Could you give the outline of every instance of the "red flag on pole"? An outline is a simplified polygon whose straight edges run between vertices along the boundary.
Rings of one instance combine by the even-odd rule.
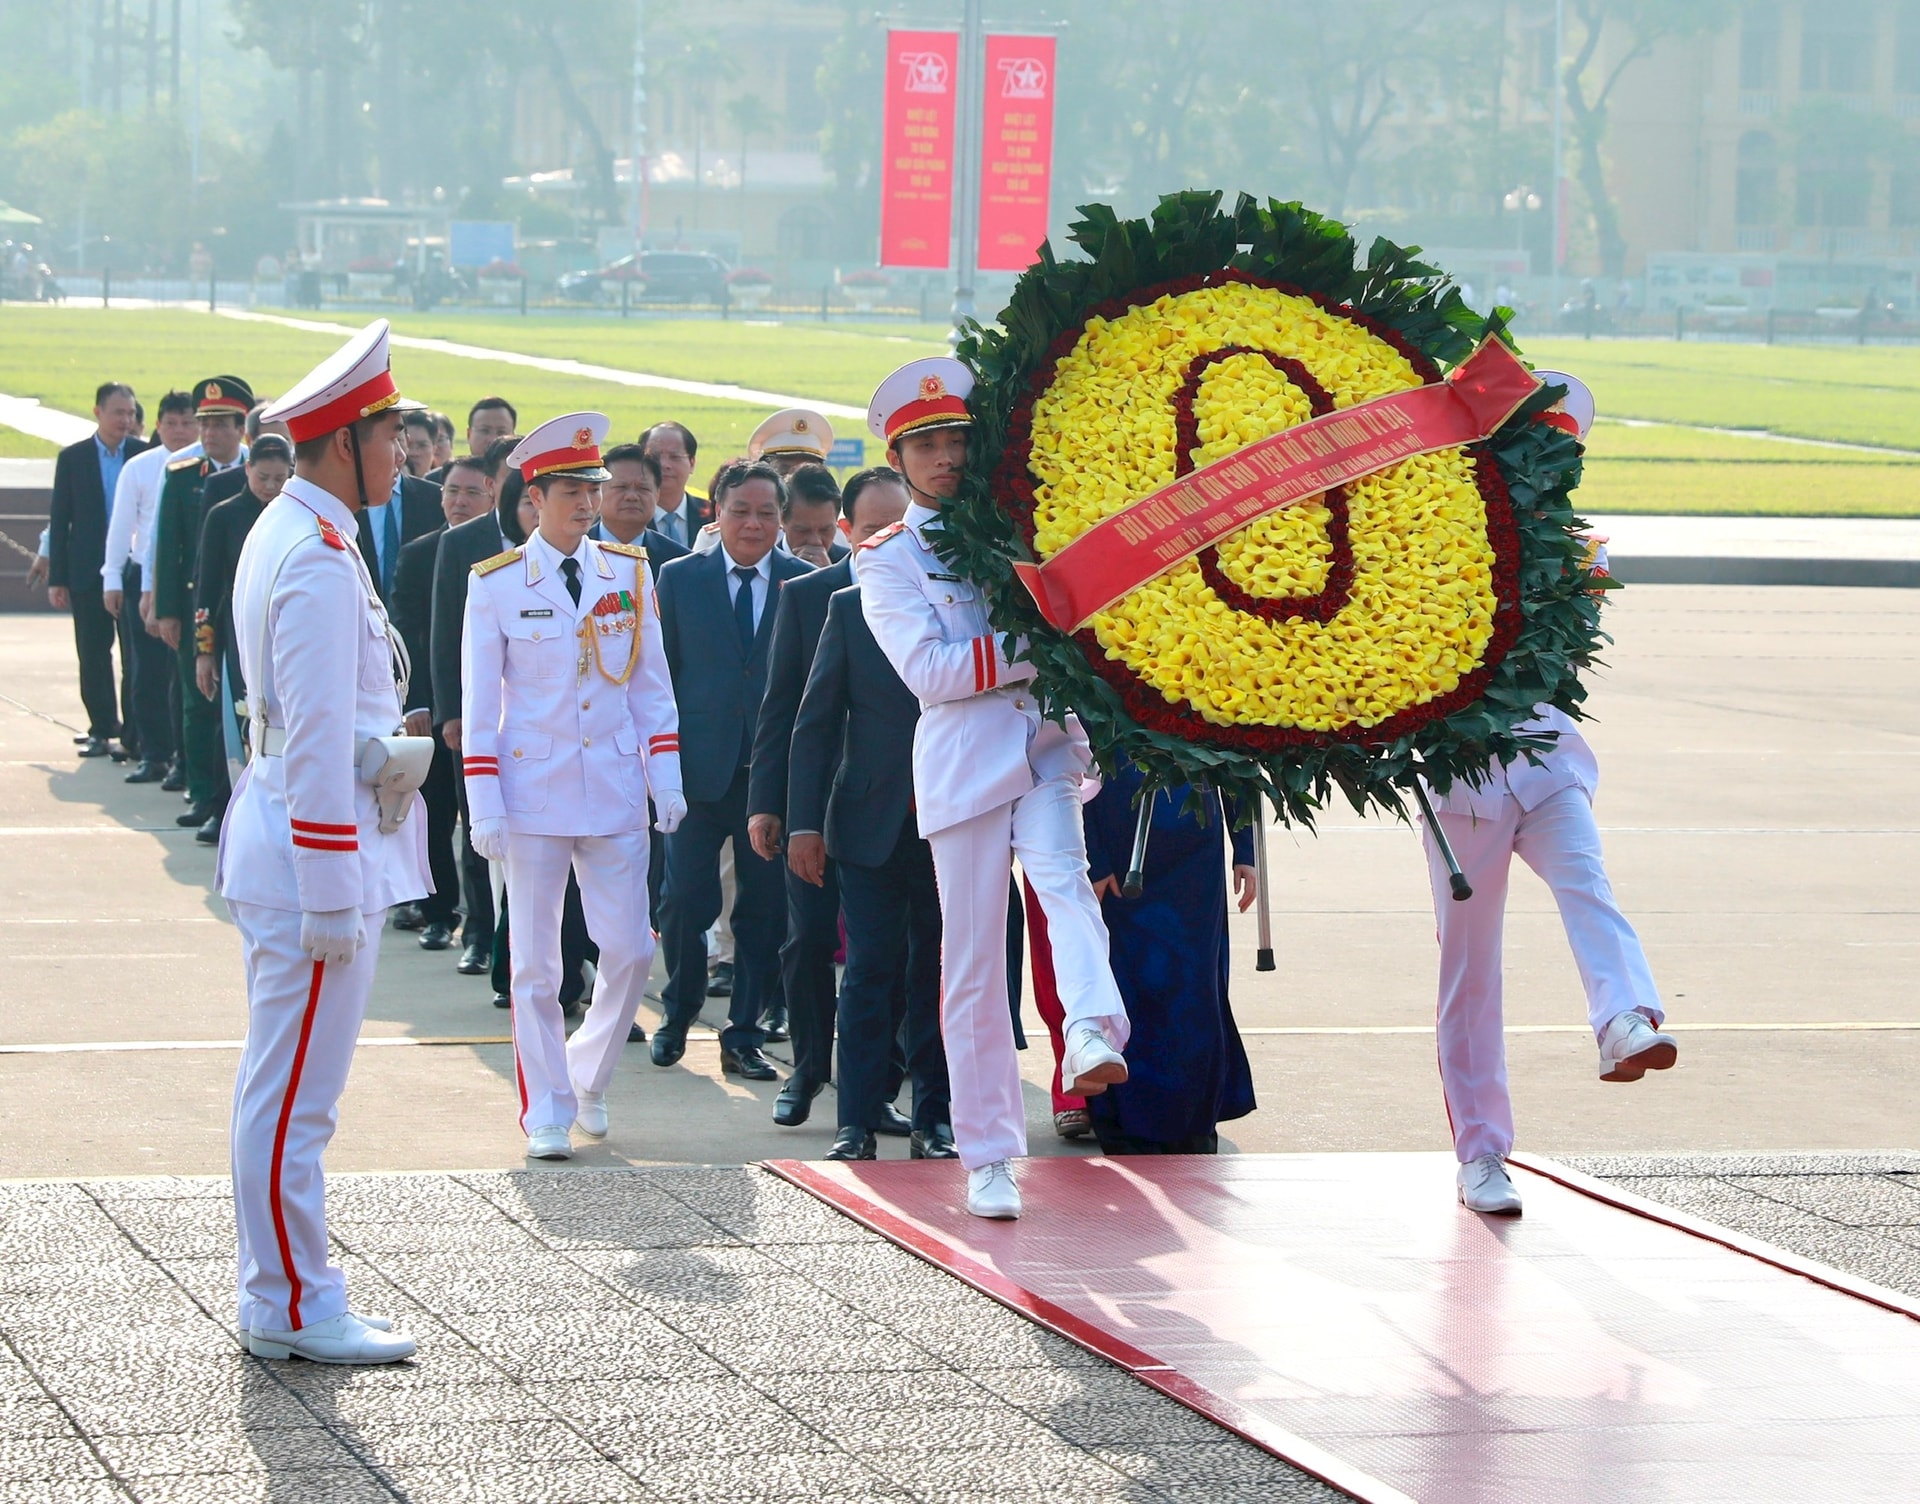
[[[1022,271],[1032,264],[1047,233],[1053,133],[1055,39],[1050,36],[989,35],[985,41],[984,102],[978,266],[985,271]]]
[[[882,159],[881,264],[905,268],[944,268],[949,266],[954,167],[957,138],[958,33],[889,30]]]

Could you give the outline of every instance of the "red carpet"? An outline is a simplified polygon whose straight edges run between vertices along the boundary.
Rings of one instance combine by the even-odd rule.
[[[1026,1217],[992,1224],[964,1214],[964,1174],[954,1162],[774,1163],[768,1167],[884,1235],[1279,1455],[1365,1500],[1498,1501],[1920,1500],[1920,1305],[1564,1172],[1547,1161],[1515,1161],[1527,1215],[1519,1221],[1479,1218],[1455,1204],[1450,1156],[1350,1155],[1028,1160],[1021,1170]]]

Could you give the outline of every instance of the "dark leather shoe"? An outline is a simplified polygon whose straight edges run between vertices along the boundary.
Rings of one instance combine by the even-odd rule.
[[[493,995],[493,1005],[499,1009],[506,1010],[511,1008],[511,998],[509,993],[496,991]]]
[[[457,973],[464,975],[482,975],[489,971],[491,966],[490,947],[483,948],[477,941],[470,941],[465,944],[456,966]]]
[[[767,1042],[778,1043],[788,1042],[791,1037],[788,1027],[789,1019],[787,1007],[783,1004],[771,1007],[763,1017],[764,1035]]]
[[[790,1077],[776,1097],[773,1120],[779,1126],[796,1127],[805,1123],[809,1117],[813,1101],[824,1088],[824,1082],[810,1083],[797,1074]]]
[[[873,1131],[879,1134],[892,1137],[910,1137],[913,1131],[911,1120],[890,1103],[886,1103],[881,1106]]]
[[[650,1058],[657,1067],[671,1067],[682,1058],[685,1048],[685,1031],[664,1023],[654,1034],[650,1043]]]
[[[707,984],[706,995],[710,997],[720,997],[731,996],[734,982],[734,968],[732,964],[723,962],[712,968]]]
[[[444,922],[432,922],[421,932],[419,943],[423,950],[434,951],[443,951],[449,949],[452,943],[452,927]]]
[[[946,1124],[937,1124],[926,1132],[914,1131],[910,1139],[910,1158],[915,1159],[956,1159],[958,1155],[951,1127]]]
[[[165,769],[158,763],[141,759],[125,777],[124,781],[128,784],[145,784],[162,782],[166,775]]]
[[[173,793],[183,792],[186,787],[185,772],[175,765],[170,767],[161,781],[160,786],[162,791]]]
[[[636,1022],[630,1024],[627,1040],[628,1044],[639,1044],[646,1043],[648,1038],[647,1034],[643,1027]]]
[[[176,818],[176,825],[185,828],[197,828],[203,826],[215,813],[211,806],[196,803]]]
[[[134,759],[134,755],[122,746],[114,746],[109,748],[110,760],[117,764],[123,764]]]
[[[410,904],[397,907],[392,920],[392,928],[401,931],[418,931],[424,929],[427,923],[418,906]]]
[[[722,1050],[721,1059],[723,1074],[736,1075],[748,1080],[763,1081],[778,1080],[778,1073],[772,1063],[755,1047],[738,1052]]]
[[[95,758],[108,755],[109,750],[107,742],[100,738],[90,736],[79,742],[77,749],[77,755],[83,758]]]
[[[877,1159],[877,1148],[874,1136],[871,1132],[855,1127],[849,1127],[839,1130],[832,1147],[824,1158],[831,1161],[871,1161]]]
[[[217,847],[219,842],[223,816],[218,813],[208,818],[196,832],[195,838],[198,843]]]

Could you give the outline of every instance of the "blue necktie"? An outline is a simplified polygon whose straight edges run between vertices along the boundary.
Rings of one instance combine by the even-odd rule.
[[[382,595],[390,595],[399,549],[399,522],[398,517],[399,503],[397,498],[391,499],[384,510],[384,536],[381,558]]]
[[[736,566],[733,571],[738,583],[734,601],[734,613],[743,656],[751,656],[755,634],[752,587],[756,571],[753,567]]]

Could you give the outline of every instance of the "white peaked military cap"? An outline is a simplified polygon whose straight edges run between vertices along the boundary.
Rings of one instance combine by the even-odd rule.
[[[424,410],[426,404],[401,397],[391,376],[388,321],[378,318],[305,376],[262,413],[262,422],[284,422],[295,444],[322,437],[359,420],[390,410]]]
[[[974,376],[966,365],[952,356],[934,356],[909,362],[883,380],[873,396],[868,417],[868,428],[889,447],[906,433],[971,424],[966,401],[974,386]]]
[[[610,420],[599,412],[577,412],[547,420],[525,437],[508,457],[507,464],[519,469],[527,482],[553,475],[570,475],[587,481],[604,481],[610,477],[602,462],[602,446],[610,426]]]
[[[803,408],[792,408],[776,413],[761,423],[750,438],[747,453],[751,460],[779,454],[804,454],[825,463],[835,441],[830,423],[819,413]]]
[[[1562,404],[1565,411],[1577,424],[1577,437],[1584,440],[1596,417],[1596,404],[1591,390],[1581,379],[1563,371],[1542,368],[1534,371],[1534,376],[1549,386],[1563,386],[1567,388],[1567,395]]]

